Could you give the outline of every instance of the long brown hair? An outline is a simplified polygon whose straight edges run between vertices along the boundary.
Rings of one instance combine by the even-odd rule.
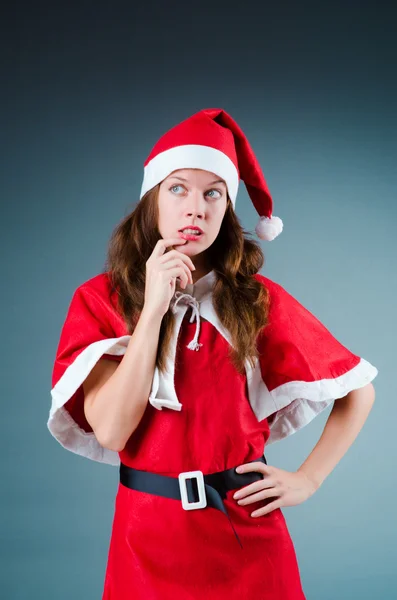
[[[243,230],[229,197],[224,217],[217,238],[206,252],[206,256],[216,275],[212,298],[214,309],[221,323],[229,332],[231,337],[230,358],[238,371],[244,374],[244,360],[248,359],[252,367],[254,358],[258,356],[256,341],[258,333],[267,323],[268,318],[269,296],[267,289],[254,276],[264,264],[264,256],[260,246],[256,241],[247,237],[248,233]],[[138,203],[133,211],[125,216],[113,231],[109,242],[105,268],[109,274],[112,286],[117,291],[119,307],[127,327],[128,333],[132,333],[144,304],[146,263],[161,235],[158,229],[158,196],[160,183],[146,193]],[[174,324],[174,313],[169,309],[162,319],[156,360],[156,364],[161,371],[165,370],[166,358]]]

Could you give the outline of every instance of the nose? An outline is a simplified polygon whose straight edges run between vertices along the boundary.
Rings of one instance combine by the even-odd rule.
[[[193,216],[196,217],[203,218],[205,214],[205,200],[202,196],[202,193],[198,190],[191,192],[186,203],[185,214],[189,217]]]

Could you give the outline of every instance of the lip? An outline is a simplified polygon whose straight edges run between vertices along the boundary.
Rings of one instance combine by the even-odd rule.
[[[201,233],[202,234],[203,232],[200,227],[196,226],[186,226],[179,230],[180,233],[183,230],[181,229],[191,228],[189,229],[194,229]]]
[[[178,231],[178,236],[182,238],[183,239],[191,241],[197,241],[201,238],[203,234],[199,235],[187,234],[183,233],[180,231]]]

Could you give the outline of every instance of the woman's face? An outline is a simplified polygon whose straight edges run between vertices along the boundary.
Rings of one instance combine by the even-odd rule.
[[[203,231],[197,239],[188,240],[184,245],[175,246],[177,250],[191,257],[194,263],[196,264],[193,258],[201,254],[210,247],[218,235],[227,205],[227,187],[225,181],[214,173],[205,170],[188,168],[175,170],[161,182],[158,197],[159,218],[158,227],[162,238],[182,237],[180,230],[187,227],[198,227]]]

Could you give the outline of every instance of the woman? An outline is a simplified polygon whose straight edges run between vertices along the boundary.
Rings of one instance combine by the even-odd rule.
[[[361,428],[375,397],[371,380],[378,374],[375,367],[343,346],[314,316],[277,283],[258,273],[265,261],[259,245],[245,236],[234,211],[239,179],[243,180],[260,218],[256,231],[260,239],[273,240],[282,230],[282,221],[272,215],[272,199],[259,165],[243,132],[231,117],[221,109],[203,109],[162,135],[145,162],[140,203],[119,225],[111,238],[106,269],[76,288],[62,331],[54,365],[49,430],[64,447],[90,459],[119,466],[120,476],[103,595],[104,600],[222,599],[297,600],[305,599],[293,544],[281,508],[298,504],[312,496]],[[265,445],[287,437],[308,423],[338,397],[338,412],[346,411],[344,431],[330,415],[327,434],[295,473],[265,464]],[[349,409],[355,401],[354,415]]]

